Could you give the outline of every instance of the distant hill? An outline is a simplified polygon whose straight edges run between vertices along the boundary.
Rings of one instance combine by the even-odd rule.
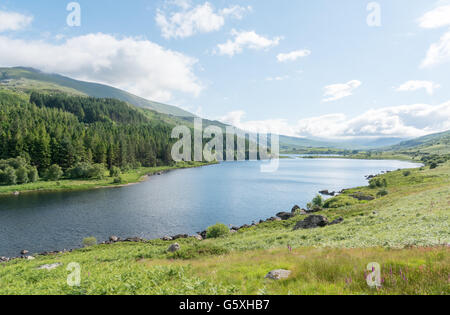
[[[301,138],[286,136],[280,136],[280,140],[281,150],[288,151],[295,149],[308,148],[344,148],[343,144],[341,144],[334,142],[323,140],[314,140],[306,138]]]
[[[111,98],[126,102],[139,108],[150,110],[144,112],[149,118],[156,121],[163,121],[171,125],[177,125],[182,124],[192,128],[195,115],[177,107],[147,100],[116,88],[101,84],[86,82],[73,79],[57,74],[48,74],[35,69],[23,67],[16,67],[12,68],[0,68],[0,88],[5,88],[17,92],[22,92],[29,94],[34,91],[49,93],[58,92],[75,96],[89,96],[101,98]],[[314,148],[330,148],[337,152],[345,150],[365,150],[383,148],[399,143],[405,139],[394,138],[358,139],[337,141],[318,138],[313,139],[284,136],[280,136],[280,148],[282,152],[300,152],[305,149]],[[218,126],[224,130],[227,125],[217,121],[204,120],[203,121],[204,126],[214,125]]]
[[[388,150],[393,151],[416,152],[424,153],[443,154],[450,154],[450,131],[446,131],[441,133],[433,134],[411,140],[401,142],[400,144],[389,147]]]
[[[318,138],[314,139],[290,137],[288,136],[280,136],[281,150],[284,151],[289,152],[306,148],[328,148],[344,150],[369,150],[384,147],[390,146],[399,143],[406,139],[398,138],[377,138],[371,139],[363,138],[359,139],[343,140],[330,140]]]
[[[75,95],[83,95],[101,98],[112,98],[127,102],[138,107],[146,108],[154,110],[160,113],[176,116],[185,117],[194,117],[195,115],[177,107],[147,100],[116,88],[100,84],[80,81],[56,74],[48,74],[32,68],[16,67],[14,68],[0,68],[0,86],[17,91],[29,92],[33,90],[38,90],[42,92],[49,91],[58,91]]]

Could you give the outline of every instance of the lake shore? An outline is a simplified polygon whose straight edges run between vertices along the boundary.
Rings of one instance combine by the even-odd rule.
[[[217,164],[216,162],[209,163],[197,162],[191,162],[187,163],[177,163],[176,165],[170,166],[150,167],[146,168],[144,167],[126,172],[121,174],[122,182],[120,183],[114,183],[114,178],[109,177],[99,180],[73,180],[45,181],[41,180],[35,183],[30,183],[18,185],[0,186],[0,197],[5,196],[16,195],[28,193],[45,192],[59,192],[80,191],[93,189],[110,188],[117,188],[137,184],[146,180],[150,177],[158,174],[174,170],[207,166]]]
[[[292,210],[292,215],[287,218],[282,218],[291,213],[291,209],[286,209],[287,212],[281,212],[277,214],[274,212],[272,217],[267,218],[240,226],[234,226],[230,231],[237,232],[243,229],[254,227],[263,223],[268,223],[272,222],[285,221],[294,217],[305,217],[305,215],[311,215],[316,213],[318,211],[311,211],[301,208],[297,205],[292,205],[294,208]],[[194,239],[198,240],[200,235],[201,236],[200,240],[206,240],[206,230],[193,235],[185,234],[183,233],[171,236],[167,235],[163,237],[151,239],[145,239],[138,237],[130,237],[122,239],[115,236],[111,237],[118,239],[116,240],[103,241],[101,245],[111,245],[117,243],[134,243],[149,242],[158,240],[169,241],[175,241],[181,239]],[[194,165],[182,167],[180,165],[177,167],[152,168],[152,172],[147,172],[136,182],[126,184],[95,187],[96,188],[113,188],[134,185],[144,181],[155,175],[162,175],[163,173],[178,169],[199,167],[217,164],[218,163],[196,163],[199,165]],[[354,192],[365,190],[366,187],[358,187],[346,188],[332,197],[337,197],[345,195],[349,195]],[[35,256],[45,256],[65,253],[69,253],[80,248],[74,248],[67,250],[50,252],[34,253]],[[16,259],[26,259],[28,255],[23,255],[10,258],[3,257],[5,262]],[[380,173],[366,176],[374,177],[388,174],[391,171],[381,171]],[[295,207],[303,214],[294,214],[294,209]],[[312,198],[317,195],[327,195],[317,191],[317,194],[309,196]],[[418,170],[419,167],[413,168]]]

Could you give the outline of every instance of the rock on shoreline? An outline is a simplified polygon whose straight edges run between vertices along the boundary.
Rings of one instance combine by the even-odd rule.
[[[266,222],[285,221],[299,215],[307,215],[313,212],[301,208],[297,205],[292,208],[291,212],[280,212],[274,217],[269,218],[265,220],[261,220],[257,223],[253,222],[251,225],[245,224],[239,227],[234,226],[230,228],[230,233],[236,233],[242,229],[253,227]],[[294,229],[307,229],[338,224],[343,222],[342,217],[330,223],[325,217],[311,215],[304,220],[298,222]],[[186,239],[191,237],[199,241],[204,241],[207,237],[207,232],[206,231],[199,232],[195,235],[191,236],[187,234],[180,234],[172,236],[165,236],[159,239],[167,242],[181,239]],[[137,237],[122,239],[114,235],[109,237],[108,241],[104,241],[99,245],[109,245],[117,243],[123,243],[127,242],[140,243],[148,242],[149,240]],[[35,256],[29,256],[29,250],[21,250],[21,256],[11,258],[7,257],[0,257],[0,263],[4,263],[16,259],[33,259]],[[71,252],[74,250],[65,250],[61,251],[45,252],[35,255],[38,256],[46,256],[57,255]]]

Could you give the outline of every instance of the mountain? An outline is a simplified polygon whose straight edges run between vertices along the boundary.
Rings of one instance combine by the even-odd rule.
[[[393,145],[398,144],[406,139],[400,138],[366,138],[346,140],[333,140],[318,138],[300,138],[285,136],[280,136],[281,150],[287,152],[294,152],[306,148],[327,148],[341,150],[367,150],[376,149]]]
[[[164,114],[182,117],[196,117],[193,114],[174,106],[164,104],[147,100],[143,98],[134,95],[122,90],[101,84],[86,82],[73,79],[57,74],[48,74],[35,69],[22,67],[15,67],[13,68],[0,68],[0,87],[5,87],[16,91],[29,92],[33,90],[46,91],[50,92],[55,91],[63,92],[68,94],[89,96],[101,98],[112,98],[126,102],[139,107],[151,109]]]
[[[286,136],[281,135],[280,138],[280,145],[282,151],[291,151],[297,149],[297,150],[305,148],[344,148],[343,146],[337,143],[324,140],[314,140],[306,138],[301,138]]]
[[[23,67],[15,67],[13,68],[0,68],[0,88],[5,88],[17,92],[23,92],[30,95],[34,90],[43,93],[47,93],[58,92],[74,96],[88,96],[100,98],[111,98],[126,102],[137,107],[142,108],[147,116],[155,121],[163,121],[171,125],[185,125],[193,129],[193,121],[196,116],[191,113],[174,106],[151,101],[134,95],[122,90],[101,84],[80,81],[57,74],[48,74],[35,69]],[[303,150],[311,148],[330,148],[338,152],[342,150],[365,150],[391,146],[399,143],[406,139],[394,138],[360,139],[338,141],[318,138],[300,138],[285,136],[280,136],[280,148],[282,152],[300,152]],[[203,119],[203,127],[211,125],[218,126],[224,130],[227,125],[220,122]]]
[[[386,149],[392,151],[415,152],[425,153],[442,154],[450,154],[450,130],[445,132],[434,134],[429,135],[411,140],[400,142],[402,143],[390,147]]]

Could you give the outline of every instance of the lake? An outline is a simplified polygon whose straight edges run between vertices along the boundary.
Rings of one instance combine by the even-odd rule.
[[[97,189],[89,191],[22,194],[18,196],[10,196],[0,197],[0,256],[18,256],[21,250],[26,249],[33,253],[76,248],[81,246],[83,238],[93,235],[99,241],[106,241],[112,234],[123,238],[130,237],[155,238],[183,233],[190,234],[204,230],[209,226],[219,222],[238,226],[271,217],[281,211],[289,211],[296,204],[303,208],[320,190],[340,191],[342,189],[368,184],[365,175],[377,174],[383,171],[417,167],[417,164],[402,161],[326,159],[297,159],[281,159],[279,170],[274,173],[260,173],[261,161],[229,162],[193,169],[176,170],[159,176],[155,176],[140,184],[117,188]]]

